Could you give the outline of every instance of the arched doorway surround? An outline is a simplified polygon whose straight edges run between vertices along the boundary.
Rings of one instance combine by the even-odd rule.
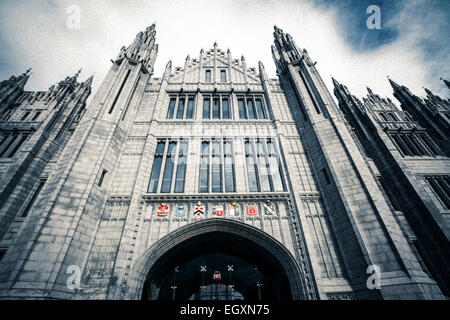
[[[130,299],[142,299],[144,284],[152,283],[151,288],[148,288],[148,299],[159,299],[159,290],[163,287],[167,272],[171,271],[173,266],[186,262],[196,256],[218,250],[243,258],[247,259],[256,265],[260,265],[263,272],[270,277],[278,278],[280,285],[274,291],[275,299],[283,299],[304,300],[306,296],[303,286],[302,275],[298,264],[290,252],[280,243],[275,239],[262,231],[247,224],[238,221],[225,219],[207,219],[187,225],[174,231],[161,239],[150,248],[137,260],[132,269],[128,283]]]

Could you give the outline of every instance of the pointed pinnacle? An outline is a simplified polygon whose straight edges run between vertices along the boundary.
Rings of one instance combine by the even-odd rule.
[[[94,76],[95,74],[91,75],[84,83],[86,85],[90,85],[88,86],[92,85]]]
[[[340,84],[333,76],[332,78],[333,84],[337,87],[341,86],[340,85]]]
[[[76,80],[81,73],[82,71],[82,69],[81,67],[77,73],[76,73],[74,77],[75,77]]]

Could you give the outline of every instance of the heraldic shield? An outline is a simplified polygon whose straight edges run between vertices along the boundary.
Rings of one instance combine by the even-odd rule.
[[[233,202],[229,207],[229,213],[230,217],[240,217],[241,215],[241,205],[235,202]]]
[[[177,217],[181,218],[186,216],[187,214],[187,206],[185,205],[178,205],[176,209],[176,217]]]

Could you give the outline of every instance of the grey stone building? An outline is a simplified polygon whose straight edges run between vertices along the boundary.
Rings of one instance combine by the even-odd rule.
[[[45,93],[22,92],[28,74],[1,84],[2,120],[0,124],[2,152],[0,202],[0,296],[4,299],[157,299],[165,300],[246,299],[443,299],[448,293],[448,206],[448,189],[436,194],[432,186],[448,183],[449,161],[417,122],[405,120],[404,128],[427,137],[429,155],[419,158],[403,155],[383,130],[383,124],[391,130],[396,124],[379,122],[365,108],[381,105],[400,118],[405,116],[390,103],[371,94],[365,107],[342,86],[336,83],[337,106],[307,52],[299,48],[290,35],[275,27],[273,53],[279,79],[269,79],[261,62],[257,68],[248,67],[244,57],[233,59],[231,52],[219,49],[217,44],[195,58],[187,57],[183,67],[175,67],[169,62],[161,79],[153,76],[153,68],[158,53],[155,25],[138,34],[131,46],[122,48],[88,108],[84,109],[92,78],[79,85],[75,77],[67,79]],[[10,140],[23,130],[30,133],[19,145]],[[39,108],[43,120],[37,123],[26,121]],[[383,188],[379,177],[385,178],[391,189]],[[439,176],[437,182],[428,182],[427,176]],[[372,135],[364,140],[359,131]]]

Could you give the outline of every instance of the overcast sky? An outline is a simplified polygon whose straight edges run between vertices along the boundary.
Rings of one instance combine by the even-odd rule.
[[[23,72],[29,67],[33,67],[33,74],[27,86],[27,90],[45,90],[51,85],[82,68],[81,81],[95,73],[94,88],[97,88],[111,65],[110,60],[116,57],[121,47],[130,44],[138,32],[156,22],[159,50],[155,76],[160,77],[168,60],[172,59],[175,66],[183,66],[186,55],[197,57],[201,48],[210,49],[216,40],[220,49],[225,50],[229,48],[235,58],[245,55],[249,67],[256,67],[260,59],[265,65],[270,77],[276,76],[270,48],[273,42],[273,26],[276,25],[293,36],[298,46],[307,49],[331,91],[331,75],[348,86],[352,93],[359,96],[365,95],[367,86],[384,96],[392,96],[392,91],[386,79],[388,75],[399,83],[409,86],[414,93],[424,96],[423,86],[448,97],[450,93],[439,78],[450,78],[449,32],[450,28],[450,1],[426,0],[367,1],[363,0],[257,0],[194,0],[127,0],[0,0],[0,81]],[[369,30],[365,24],[369,16],[366,12],[367,7],[374,4],[381,7],[381,30]],[[81,29],[69,29],[66,24],[69,17],[66,11],[70,5],[78,5],[81,10]]]

